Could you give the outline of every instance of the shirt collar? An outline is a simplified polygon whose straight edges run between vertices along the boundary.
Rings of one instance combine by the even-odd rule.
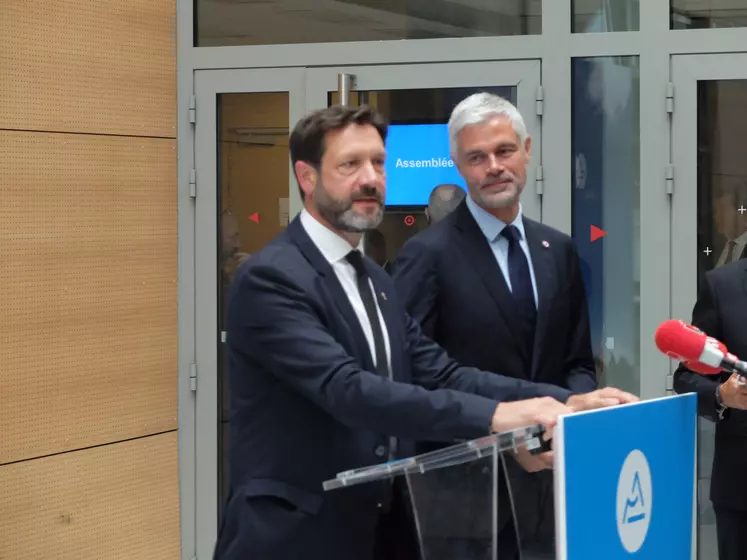
[[[497,239],[507,224],[503,221],[491,214],[481,207],[469,195],[465,198],[467,206],[478,225],[488,241],[492,243]],[[523,221],[523,210],[520,203],[518,212],[516,217],[510,225],[513,225],[520,231],[522,241],[526,239],[525,231]]]
[[[306,232],[328,262],[334,264],[344,259],[353,249],[347,241],[321,223],[304,208],[300,215],[300,221]],[[363,239],[362,237],[357,249],[363,252]]]
[[[736,244],[740,245],[747,244],[747,230],[740,235],[736,238],[734,240]]]

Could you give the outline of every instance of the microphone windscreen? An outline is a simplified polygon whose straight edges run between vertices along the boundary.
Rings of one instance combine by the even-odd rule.
[[[704,333],[695,327],[680,320],[666,320],[657,329],[655,336],[655,342],[659,350],[671,358],[684,362],[698,362],[706,345],[707,337]]]

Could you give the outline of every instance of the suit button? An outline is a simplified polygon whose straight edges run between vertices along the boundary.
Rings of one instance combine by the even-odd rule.
[[[379,457],[383,457],[386,453],[386,447],[382,445],[379,445],[375,450],[375,454]]]

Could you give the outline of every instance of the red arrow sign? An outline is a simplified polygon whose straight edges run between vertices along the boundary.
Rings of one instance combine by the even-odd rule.
[[[256,223],[259,223],[259,214],[260,213],[256,212],[249,216],[249,218],[250,220]]]
[[[602,230],[596,226],[592,225],[590,227],[590,234],[591,242],[593,242],[606,235],[606,231]]]

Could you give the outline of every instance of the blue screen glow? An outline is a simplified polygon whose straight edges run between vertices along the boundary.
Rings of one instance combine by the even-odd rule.
[[[390,125],[386,144],[387,152],[386,170],[387,182],[386,206],[422,206],[427,205],[430,193],[435,186],[444,183],[456,184],[465,188],[465,184],[450,157],[447,124],[429,124],[427,125]]]

